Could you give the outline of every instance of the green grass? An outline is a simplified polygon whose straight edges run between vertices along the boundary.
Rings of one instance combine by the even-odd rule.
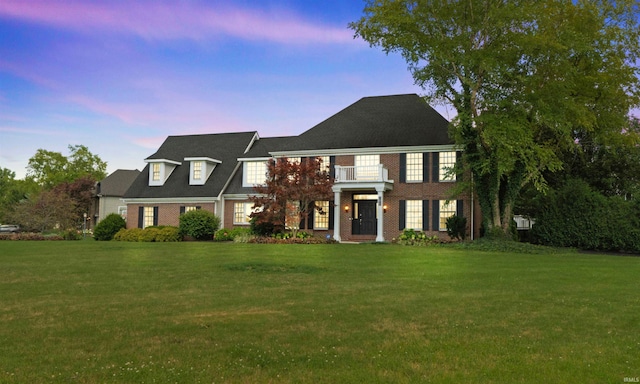
[[[493,252],[451,247],[414,248],[389,245],[270,245],[210,243],[0,242],[0,383],[216,382],[249,383],[413,383],[417,382],[472,383],[619,383],[640,377],[640,258],[555,252],[536,254]]]

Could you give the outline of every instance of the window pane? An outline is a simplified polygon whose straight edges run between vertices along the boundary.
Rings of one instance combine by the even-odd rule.
[[[202,166],[202,162],[198,161],[197,161],[193,163],[193,179],[196,180],[200,180],[201,178]]]
[[[452,200],[448,202],[445,200],[440,200],[440,208],[439,213],[440,217],[439,224],[439,231],[446,231],[446,220],[450,217],[456,214],[457,200]]]
[[[423,224],[422,215],[422,200],[406,200],[406,228],[422,230],[422,222]]]
[[[314,229],[328,229],[329,225],[329,201],[317,201],[316,206],[320,208],[314,210]]]
[[[143,228],[150,227],[148,226],[153,226],[154,222],[154,208],[152,207],[144,207],[144,213]]]
[[[245,177],[246,185],[262,185],[265,183],[267,170],[267,164],[261,161],[259,162],[247,162],[244,167],[245,173]]]
[[[155,163],[153,164],[152,165],[152,180],[155,181],[159,181],[160,179],[160,164]]]
[[[423,182],[423,153],[406,153],[406,182]]]
[[[357,180],[377,180],[379,171],[378,166],[380,164],[379,155],[356,155],[355,158],[356,176],[355,176]]]
[[[455,181],[456,177],[455,173],[451,173],[455,165],[456,161],[456,151],[451,152],[439,152],[439,181]]]

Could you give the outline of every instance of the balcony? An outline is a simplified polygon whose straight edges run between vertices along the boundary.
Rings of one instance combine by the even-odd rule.
[[[378,165],[366,166],[343,166],[335,165],[335,183],[393,183],[393,181],[388,179],[388,169],[384,168],[382,164],[376,164]]]

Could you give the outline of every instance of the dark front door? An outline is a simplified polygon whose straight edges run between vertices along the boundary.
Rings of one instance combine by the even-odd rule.
[[[376,235],[377,230],[376,211],[376,206],[377,202],[375,201],[362,200],[362,201],[354,201],[354,215],[352,223],[352,234],[357,235]]]

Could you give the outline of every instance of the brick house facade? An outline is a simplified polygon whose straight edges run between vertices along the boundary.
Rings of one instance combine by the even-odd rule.
[[[470,192],[451,197],[451,190],[462,177],[446,171],[454,166],[459,153],[448,135],[448,122],[416,94],[364,98],[298,136],[260,138],[257,132],[169,137],[157,152],[145,160],[150,163],[125,195],[128,208],[127,227],[143,227],[151,224],[176,225],[185,206],[208,210],[221,217],[222,227],[247,226],[252,207],[249,197],[256,194],[252,186],[265,182],[266,161],[276,158],[322,157],[335,177],[333,186],[334,200],[317,203],[326,209],[313,213],[303,229],[318,236],[330,236],[340,241],[389,241],[397,237],[405,227],[446,238],[442,225],[447,216],[455,214],[467,217],[469,235],[478,236],[479,210]],[[199,169],[198,178],[202,172],[205,180],[194,180],[195,171]]]

